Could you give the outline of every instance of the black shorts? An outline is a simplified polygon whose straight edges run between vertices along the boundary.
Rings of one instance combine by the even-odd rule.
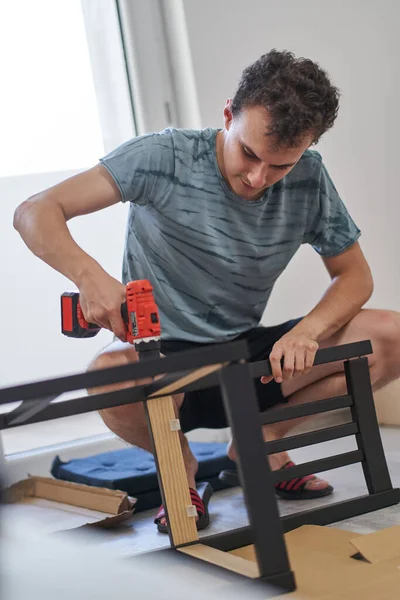
[[[218,385],[215,385],[218,375],[214,374],[206,378],[208,383],[214,382],[213,386],[205,389],[186,393],[181,407],[179,416],[182,430],[184,432],[199,428],[220,429],[228,426],[222,399]],[[302,318],[298,318],[286,322],[282,324],[270,327],[257,327],[238,336],[236,340],[246,339],[250,353],[250,362],[255,362],[268,358],[275,342],[294,327]],[[273,380],[267,384],[262,384],[259,378],[254,380],[260,411],[262,412],[278,404],[287,402],[282,393],[280,385]],[[161,351],[165,356],[174,352],[203,347],[210,345],[176,340],[162,341]]]

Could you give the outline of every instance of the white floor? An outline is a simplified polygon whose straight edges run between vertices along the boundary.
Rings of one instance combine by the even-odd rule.
[[[90,537],[82,537],[82,543],[104,545],[118,557],[127,557],[146,551],[169,546],[168,537],[157,532],[153,520],[156,509],[134,515],[130,520],[116,529],[91,531]],[[299,511],[365,494],[367,491],[360,464],[356,464],[320,474],[335,487],[334,493],[329,497],[310,501],[278,501],[281,516]],[[241,488],[231,488],[214,494],[210,503],[211,527],[199,533],[201,537],[222,532],[248,524]],[[369,533],[390,526],[400,524],[400,506],[398,505],[330,525],[361,533]],[[296,462],[305,462],[321,457],[334,455],[356,449],[354,437],[342,440],[337,440],[294,451],[290,454]],[[384,427],[381,432],[392,481],[394,487],[400,487],[400,430],[396,428]],[[81,535],[74,531],[73,536]]]

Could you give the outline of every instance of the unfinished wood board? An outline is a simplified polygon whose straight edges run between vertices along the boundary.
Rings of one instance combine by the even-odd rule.
[[[253,545],[249,545],[241,547],[240,547],[230,551],[228,553],[234,556],[243,558],[243,559],[257,563],[257,560],[255,550],[255,546]]]
[[[259,577],[259,573],[258,564],[227,552],[222,551],[199,543],[182,548],[178,548],[179,551],[183,553],[224,568],[253,579]]]
[[[13,503],[22,501],[30,497],[41,498],[74,506],[116,515],[125,511],[131,510],[135,500],[129,497],[126,492],[97,487],[38,476],[31,476],[27,479],[16,483],[5,490],[5,496],[6,502]]]
[[[149,398],[158,397],[162,394],[169,395],[183,386],[187,385],[214,372],[219,370],[228,363],[219,363],[214,365],[203,367],[192,372],[184,376],[178,380],[160,389],[156,392],[148,397]]]
[[[187,507],[192,505],[180,442],[179,431],[171,431],[170,422],[175,420],[175,404],[171,395],[147,401],[147,409],[157,456],[158,467],[168,511],[169,523],[174,545],[178,545],[198,540],[198,536],[195,517],[189,517],[187,513]]]
[[[126,493],[118,490],[112,490],[105,488],[99,488],[92,486],[83,485],[79,486],[68,482],[53,481],[45,478],[35,477],[35,496],[43,498],[90,509],[94,507],[99,511],[115,514],[129,509],[129,501]]]

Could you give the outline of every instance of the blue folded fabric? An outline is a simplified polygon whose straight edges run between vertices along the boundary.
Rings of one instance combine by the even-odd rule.
[[[94,486],[121,490],[138,499],[134,512],[146,510],[158,506],[161,502],[161,496],[159,491],[154,458],[151,454],[139,448],[131,447],[124,449],[108,452],[80,459],[75,459],[64,463],[57,455],[52,464],[51,473],[55,478]],[[209,443],[191,442],[190,447],[199,464],[199,468],[196,479],[199,482],[206,481],[210,482],[215,491],[229,486],[219,481],[218,476],[221,470],[235,468],[235,464],[228,457],[226,453],[226,443]]]

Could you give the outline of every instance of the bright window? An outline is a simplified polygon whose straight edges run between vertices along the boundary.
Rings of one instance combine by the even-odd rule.
[[[2,90],[0,102],[0,176],[5,177],[31,173],[79,169],[91,166],[96,159],[104,153],[104,148],[81,3],[80,0],[16,0],[0,4],[0,51]]]
[[[100,157],[134,135],[134,121],[116,3],[110,0],[11,0],[0,4],[0,67],[2,91],[0,97],[0,194],[2,201],[0,211],[0,255],[10,257],[0,264],[1,278],[8,292],[2,303],[3,314],[17,315],[26,288],[35,291],[30,309],[34,332],[28,338],[24,320],[20,318],[10,319],[2,327],[3,338],[11,341],[11,345],[3,344],[0,363],[0,387],[65,374],[59,370],[84,370],[89,361],[89,349],[85,345],[77,351],[67,350],[59,330],[59,302],[55,300],[68,282],[30,254],[12,227],[12,216],[16,206],[29,196],[97,163]],[[27,451],[109,432],[97,412],[0,431],[6,455]],[[85,232],[84,241],[97,259],[115,276],[119,275],[125,223],[125,206],[118,205],[103,214],[94,216],[96,227]],[[107,233],[114,242],[106,249],[100,242]],[[0,413],[9,411],[9,407],[0,407]],[[93,357],[100,346],[90,350]],[[36,293],[40,284],[41,294]]]

